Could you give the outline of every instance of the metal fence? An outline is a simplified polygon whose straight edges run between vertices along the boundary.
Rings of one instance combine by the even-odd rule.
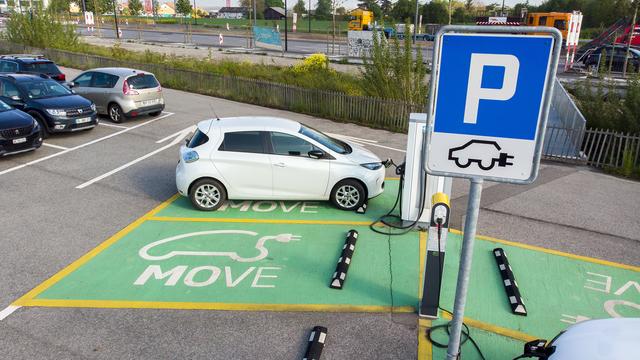
[[[582,146],[587,165],[603,168],[607,167],[616,168],[626,167],[633,168],[640,166],[639,160],[640,154],[640,134],[627,134],[615,132],[609,130],[593,129],[586,130],[586,132]]]
[[[584,157],[581,151],[582,141],[585,133],[586,121],[584,117],[568,93],[556,77],[554,91],[545,136],[543,150],[543,156],[550,159],[576,161],[583,161]]]
[[[297,112],[344,122],[349,122],[392,131],[403,132],[407,131],[409,114],[413,112],[425,112],[425,105],[369,97],[353,96],[335,92],[304,88],[279,83],[179,69],[163,64],[137,63],[130,61],[53,49],[44,49],[34,48],[0,40],[0,52],[9,53],[39,53],[47,56],[62,65],[82,69],[101,67],[131,67],[154,73],[165,87],[214,96],[242,102]],[[581,150],[586,121],[567,92],[556,78],[555,89],[550,111],[543,150],[543,157],[548,158],[573,161],[585,160]]]
[[[44,49],[34,48],[0,40],[0,53],[34,53],[43,54],[61,65],[82,69],[101,67],[130,67],[154,73],[165,87],[224,98],[237,101],[313,115],[343,122],[357,123],[371,127],[403,132],[407,130],[409,114],[413,112],[424,112],[424,105],[412,104],[406,102],[369,97],[347,95],[342,93],[305,88],[273,82],[178,69],[162,64],[139,63],[98,56],[53,49]]]

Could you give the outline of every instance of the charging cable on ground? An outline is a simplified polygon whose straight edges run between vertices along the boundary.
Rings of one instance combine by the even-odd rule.
[[[400,216],[393,213],[399,205],[402,209],[402,193],[404,185],[405,167],[405,163],[400,164],[398,165],[394,163],[392,159],[389,159],[390,166],[394,166],[396,175],[400,175],[400,183],[396,199],[392,208],[384,215],[369,225],[371,230],[377,233],[390,236],[402,235],[408,233],[416,227],[423,213],[424,209],[425,196],[422,196],[419,207],[420,211],[415,220],[406,225],[397,225],[403,221]],[[375,228],[378,221],[390,228],[402,231],[385,231]],[[424,194],[426,187],[426,173],[423,172],[423,176],[424,180],[421,184],[420,193]],[[389,222],[390,219],[394,219],[396,223]]]

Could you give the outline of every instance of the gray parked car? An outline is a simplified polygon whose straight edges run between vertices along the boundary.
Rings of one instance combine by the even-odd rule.
[[[97,108],[98,113],[108,115],[113,122],[120,123],[126,118],[135,117],[147,114],[154,116],[159,115],[165,107],[161,86],[154,75],[148,72],[125,68],[97,68],[83,72],[67,85],[76,93],[94,102]]]

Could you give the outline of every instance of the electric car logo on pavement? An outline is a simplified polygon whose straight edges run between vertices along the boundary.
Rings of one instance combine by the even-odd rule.
[[[272,236],[263,236],[257,240],[255,247],[258,251],[258,255],[246,257],[241,256],[238,252],[224,251],[204,251],[182,250],[174,250],[166,251],[160,255],[156,255],[150,254],[150,250],[165,244],[194,237],[202,237],[202,241],[213,240],[220,240],[222,239],[206,235],[229,234],[236,234],[254,236],[259,234],[253,231],[237,230],[213,230],[211,231],[202,231],[183,234],[170,237],[153,242],[141,248],[138,253],[141,258],[152,261],[164,260],[172,258],[176,256],[209,256],[213,257],[217,256],[226,257],[239,262],[257,262],[267,257],[269,253],[265,243],[269,240],[273,240],[284,243],[300,240],[301,236],[285,233]],[[162,252],[161,250],[156,252]]]
[[[504,152],[500,152],[501,148],[496,141],[487,141],[474,139],[461,146],[452,148],[449,151],[448,159],[454,161],[456,165],[461,168],[468,168],[472,163],[476,163],[479,168],[486,171],[491,170],[496,164],[500,167],[513,166],[512,162],[508,161],[515,157]]]

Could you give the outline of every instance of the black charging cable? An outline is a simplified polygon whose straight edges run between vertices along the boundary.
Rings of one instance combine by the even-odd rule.
[[[400,210],[402,207],[402,192],[404,187],[404,183],[406,163],[404,163],[397,165],[390,159],[390,164],[395,167],[395,173],[400,176],[400,183],[396,199],[392,208],[384,215],[369,225],[370,229],[375,232],[384,235],[393,236],[406,234],[415,228],[418,224],[424,210],[425,196],[421,197],[419,208],[420,210],[416,219],[407,225],[397,225],[402,222],[401,216],[393,213],[399,205]],[[400,230],[402,231],[384,231],[376,228],[375,225],[379,222],[392,229]],[[423,176],[424,180],[421,184],[420,191],[423,195],[426,188],[426,172],[423,172]],[[390,222],[389,219],[394,219],[394,222]]]

